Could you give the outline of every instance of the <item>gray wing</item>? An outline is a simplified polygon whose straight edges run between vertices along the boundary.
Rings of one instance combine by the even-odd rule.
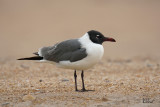
[[[85,48],[81,48],[81,45],[79,41],[77,40],[79,39],[70,39],[72,40],[67,40],[60,43],[56,44],[53,46],[48,47],[44,47],[40,49],[41,53],[40,51],[42,57],[46,60],[52,61],[56,62],[70,60],[68,61],[74,62],[82,59],[86,57],[87,56],[86,51],[86,49]]]

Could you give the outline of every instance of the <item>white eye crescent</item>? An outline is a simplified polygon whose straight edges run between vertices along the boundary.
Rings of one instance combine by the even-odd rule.
[[[96,38],[99,39],[100,35],[96,35]]]

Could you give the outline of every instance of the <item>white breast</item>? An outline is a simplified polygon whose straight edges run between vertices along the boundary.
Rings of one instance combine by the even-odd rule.
[[[83,59],[79,61],[74,62],[66,61],[61,61],[58,63],[57,64],[58,67],[72,69],[80,70],[84,70],[89,68],[93,66],[102,58],[104,51],[104,49],[102,45],[94,43],[89,39],[88,33],[87,32],[84,36],[79,39],[79,40],[82,44],[82,48],[86,48],[87,55],[88,56]]]

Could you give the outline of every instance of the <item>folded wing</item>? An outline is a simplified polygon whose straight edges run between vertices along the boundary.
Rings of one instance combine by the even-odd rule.
[[[56,62],[63,61],[67,61],[74,62],[82,59],[86,57],[87,55],[86,50],[85,48],[81,48],[81,45],[79,41],[77,40],[79,39],[70,39],[72,40],[67,40],[60,43],[56,44],[53,46],[48,47],[44,47],[39,50],[39,55],[43,57],[43,59]]]

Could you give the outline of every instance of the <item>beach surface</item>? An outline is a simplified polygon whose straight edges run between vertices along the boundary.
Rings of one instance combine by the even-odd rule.
[[[160,61],[156,59],[147,57],[144,58],[140,57],[136,57],[132,59],[104,59],[93,68],[85,71],[84,76],[85,83],[86,89],[91,90],[86,92],[75,92],[74,87],[74,80],[73,71],[71,70],[62,69],[58,68],[53,65],[45,63],[38,63],[31,61],[18,61],[12,58],[0,59],[0,97],[0,103],[2,107],[13,106],[17,107],[32,106],[41,107],[48,106],[46,107],[59,106],[66,106],[70,107],[73,106],[77,106],[104,107],[109,106],[128,107],[126,106],[135,107],[159,107],[160,105]],[[81,83],[80,72],[78,72],[78,89],[81,90]]]

